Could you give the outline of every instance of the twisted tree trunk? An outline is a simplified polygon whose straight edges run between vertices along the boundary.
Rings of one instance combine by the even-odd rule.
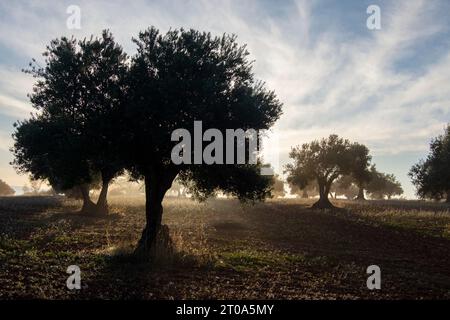
[[[331,182],[330,181],[326,183],[322,182],[319,181],[319,200],[315,203],[312,206],[313,209],[328,209],[335,208],[328,198],[328,195],[330,191],[331,186]]]
[[[89,189],[88,185],[84,184],[78,187],[82,196],[83,203],[82,207],[80,211],[82,213],[90,213],[94,212],[96,208],[96,204],[90,199],[89,193]]]
[[[109,209],[107,200],[107,196],[109,184],[111,182],[107,181],[102,183],[102,187],[97,201],[96,208],[95,210],[97,214],[106,215],[109,213]]]
[[[134,254],[146,256],[151,255],[151,250],[154,245],[161,227],[161,225],[163,210],[162,202],[167,191],[170,187],[175,176],[162,172],[158,172],[158,170],[154,170],[144,176],[145,182],[145,189],[146,205],[145,207],[146,223]]]

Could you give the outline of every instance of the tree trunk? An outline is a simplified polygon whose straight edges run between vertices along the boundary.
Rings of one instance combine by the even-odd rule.
[[[358,195],[356,199],[357,200],[366,200],[364,194],[364,189],[363,187],[359,187]]]
[[[109,213],[109,209],[107,200],[107,196],[109,184],[110,181],[106,181],[102,183],[102,186],[96,206],[96,212],[97,214],[106,215]]]
[[[446,194],[447,195],[446,198],[446,203],[450,203],[450,190],[448,190]]]
[[[148,257],[154,244],[161,227],[161,225],[163,210],[162,202],[165,194],[171,186],[174,176],[172,179],[169,177],[164,177],[161,173],[157,173],[155,169],[152,174],[146,174],[144,178],[145,180],[145,190],[146,204],[145,208],[146,220],[146,224],[142,232],[142,234],[134,254],[136,254]]]
[[[82,195],[83,203],[82,207],[80,211],[82,213],[90,213],[95,212],[96,206],[96,205],[90,198],[89,193],[89,189],[87,185],[80,185],[79,188],[81,195]]]
[[[312,206],[313,209],[329,209],[334,208],[333,204],[329,201],[328,196],[330,190],[331,184],[332,183],[319,183],[319,200],[315,203]]]

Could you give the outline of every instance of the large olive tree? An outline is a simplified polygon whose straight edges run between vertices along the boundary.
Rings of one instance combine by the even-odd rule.
[[[258,164],[250,163],[248,155],[243,163],[225,164],[220,161],[208,164],[202,162],[194,164],[184,163],[176,164],[172,161],[171,152],[177,142],[171,141],[174,130],[182,128],[194,135],[194,121],[202,121],[203,131],[213,129],[225,136],[228,129],[256,130],[269,129],[279,117],[281,113],[281,105],[273,92],[266,89],[263,83],[255,80],[249,55],[245,47],[237,44],[236,37],[227,35],[216,37],[208,33],[191,30],[173,30],[163,34],[153,27],[141,32],[134,41],[137,46],[137,53],[132,59],[129,75],[129,102],[123,110],[122,147],[121,155],[126,161],[128,170],[145,180],[146,206],[146,224],[136,252],[149,252],[160,230],[163,210],[162,201],[167,191],[176,177],[186,186],[191,194],[198,198],[203,198],[220,190],[243,199],[261,200],[270,193],[270,177],[261,176]],[[198,157],[198,150],[203,151],[205,141],[196,147],[182,149],[182,154],[193,159]],[[223,146],[223,155],[236,159],[237,142],[231,150]]]

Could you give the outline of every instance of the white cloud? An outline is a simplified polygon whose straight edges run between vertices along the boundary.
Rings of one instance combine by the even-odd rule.
[[[441,132],[445,122],[450,121],[450,92],[448,88],[450,77],[450,52],[442,52],[434,62],[421,67],[421,72],[411,72],[411,68],[400,69],[395,65],[400,61],[414,65],[414,61],[409,61],[417,46],[444,31],[449,32],[440,12],[442,2],[410,1],[397,1],[381,6],[382,30],[369,32],[365,28],[366,10],[361,11],[361,25],[354,25],[356,37],[344,38],[332,24],[327,30],[327,21],[319,21],[323,27],[318,34],[314,29],[316,3],[304,0],[294,2],[287,15],[277,19],[270,10],[263,11],[262,2],[252,1],[220,1],[200,0],[156,2],[136,1],[111,2],[107,1],[77,1],[82,13],[81,30],[69,30],[65,28],[67,16],[65,10],[70,1],[47,2],[39,1],[21,2],[5,2],[0,5],[7,16],[0,21],[0,45],[16,53],[26,63],[33,57],[38,58],[51,38],[74,34],[79,38],[98,33],[108,27],[129,53],[135,52],[130,38],[152,24],[165,31],[170,28],[189,27],[210,31],[215,34],[236,33],[240,42],[247,43],[252,58],[256,59],[255,68],[257,76],[267,82],[284,103],[284,114],[275,128],[281,138],[281,158],[285,159],[290,146],[334,133],[366,143],[376,155],[421,151],[425,152],[430,138]],[[32,79],[5,65],[3,57],[0,68],[0,113],[17,116],[26,115],[30,110],[25,94],[30,91]]]

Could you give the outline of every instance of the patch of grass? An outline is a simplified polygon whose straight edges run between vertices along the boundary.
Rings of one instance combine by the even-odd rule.
[[[234,270],[242,272],[255,271],[263,269],[286,267],[292,264],[305,262],[305,257],[301,255],[293,255],[272,251],[262,251],[251,249],[247,249],[243,250],[240,250],[228,252],[224,252],[219,255],[220,265],[231,268]]]
[[[385,200],[380,206],[375,202],[369,201],[361,205],[347,204],[352,213],[365,219],[370,222],[371,221],[389,226],[406,230],[410,230],[423,235],[429,236],[446,238],[450,240],[450,210],[446,204],[431,203],[429,208],[424,207],[423,202],[418,202],[420,206],[416,207],[411,204],[406,204],[402,208],[398,201],[394,202],[396,206],[392,207],[387,206]],[[443,209],[439,212],[437,208]]]
[[[25,240],[17,239],[12,238],[7,235],[4,235],[0,236],[0,250],[7,251],[11,251],[23,249],[29,247],[29,242]]]

